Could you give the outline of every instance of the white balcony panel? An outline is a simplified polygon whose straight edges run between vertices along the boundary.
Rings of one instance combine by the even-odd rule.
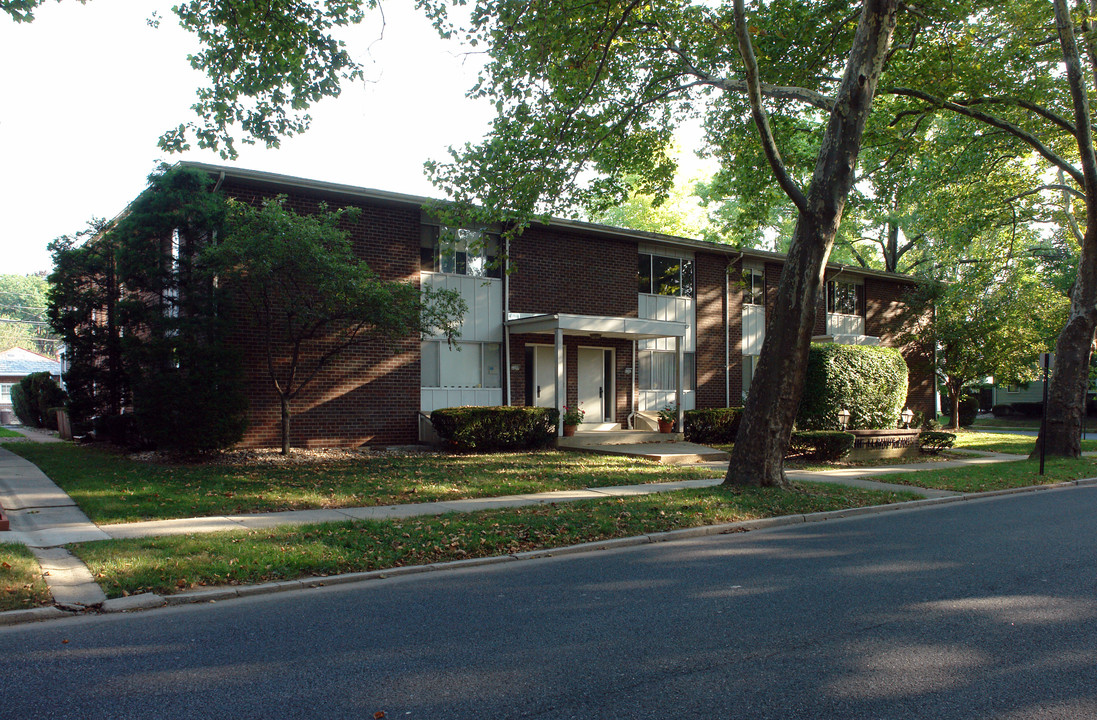
[[[826,324],[826,335],[864,335],[865,327],[864,318],[859,316],[835,313],[828,313]]]
[[[687,330],[684,340],[683,353],[695,352],[696,344],[695,302],[694,298],[648,294],[639,294],[638,314],[640,318],[687,323]],[[674,338],[659,338],[639,341],[638,350],[675,350]]]
[[[428,413],[434,409],[467,406],[501,406],[503,402],[501,388],[421,388],[421,411]]]
[[[674,405],[676,394],[674,390],[638,390],[637,407],[640,412],[657,412],[665,407]],[[696,392],[691,390],[682,392],[682,410],[695,410]]]
[[[461,327],[461,340],[468,342],[502,342],[503,336],[502,305],[502,280],[489,278],[422,272],[421,277],[422,286],[437,289],[456,290],[468,305]]]
[[[744,305],[742,312],[742,355],[760,355],[765,335],[765,307],[760,305]]]

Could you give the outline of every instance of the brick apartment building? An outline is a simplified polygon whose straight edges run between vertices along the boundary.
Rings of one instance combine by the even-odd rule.
[[[424,210],[425,198],[194,162],[182,165],[209,172],[225,195],[251,201],[284,193],[289,206],[303,213],[324,202],[333,207],[356,206],[362,213],[349,228],[356,252],[383,278],[457,290],[469,304],[459,343],[451,348],[443,339],[408,337],[392,348],[372,347],[345,354],[295,400],[291,444],[305,446],[416,443],[425,414],[437,408],[467,405],[581,406],[586,412],[584,430],[647,426],[656,411],[680,397],[682,409],[741,406],[762,344],[766,314],[774,304],[783,255],[567,220],[532,226],[506,248],[488,233],[484,252],[469,251],[473,231],[444,229]],[[828,292],[818,308],[815,331],[819,341],[891,345],[886,321],[902,311],[900,297],[913,280],[905,276],[832,264],[827,270]],[[245,374],[251,411],[244,446],[279,445],[279,402],[267,379],[265,360],[254,348],[254,335],[241,326],[234,339],[245,351]],[[910,371],[909,407],[929,414],[934,404],[932,373],[926,357],[907,352]],[[490,259],[502,252],[511,272],[491,268]]]

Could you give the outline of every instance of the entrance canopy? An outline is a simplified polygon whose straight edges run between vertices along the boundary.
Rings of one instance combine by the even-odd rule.
[[[514,318],[505,322],[512,332],[529,333],[559,333],[566,335],[609,338],[629,340],[637,340],[672,337],[684,339],[688,324],[680,322],[621,317],[594,316],[557,313]]]

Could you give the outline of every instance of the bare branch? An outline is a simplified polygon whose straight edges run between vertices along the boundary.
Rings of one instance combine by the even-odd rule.
[[[1048,161],[1068,174],[1081,186],[1085,186],[1085,179],[1082,172],[1053,151],[1032,134],[1008,122],[996,117],[951,101],[946,100],[917,89],[900,87],[894,87],[881,91],[888,94],[910,97],[922,100],[930,104],[971,118],[1005,131],[1029,145]]]
[[[755,122],[758,127],[764,152],[779,184],[800,211],[806,213],[808,209],[807,198],[788,172],[782,160],[770,127],[768,117],[762,104],[762,97],[758,82],[758,67],[749,36],[749,31],[747,27],[743,0],[735,0],[734,6],[735,22],[739,43],[740,53],[743,59],[749,100]]]

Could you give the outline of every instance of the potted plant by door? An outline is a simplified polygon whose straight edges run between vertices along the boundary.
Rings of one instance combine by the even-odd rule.
[[[574,435],[578,425],[582,423],[586,412],[580,407],[575,407],[563,406],[564,413],[562,417],[563,427],[563,435],[569,437]]]
[[[667,405],[658,412],[659,433],[671,433],[678,416],[678,410],[677,405]]]

